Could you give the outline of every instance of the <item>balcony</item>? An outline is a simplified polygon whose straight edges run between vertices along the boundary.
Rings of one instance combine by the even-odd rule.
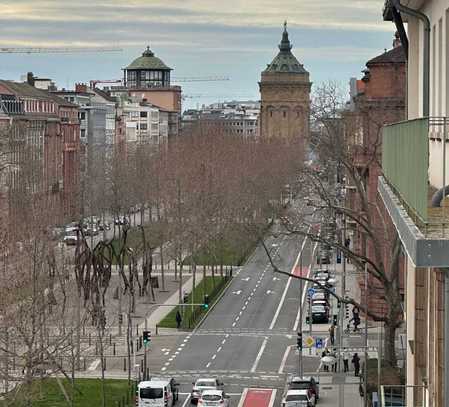
[[[432,197],[436,191],[443,188],[449,179],[448,172],[448,145],[449,118],[423,118],[385,126],[383,130],[382,153],[382,160],[383,176],[379,177],[378,190],[399,234],[407,252],[417,267],[447,267],[449,263],[449,207],[443,199],[440,207],[433,207],[431,203]]]

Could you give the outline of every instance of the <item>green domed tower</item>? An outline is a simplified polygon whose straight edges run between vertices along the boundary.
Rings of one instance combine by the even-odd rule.
[[[166,87],[170,87],[170,72],[173,70],[165,64],[162,60],[156,57],[149,47],[142,53],[142,56],[137,58],[128,66],[124,70],[124,83],[127,88],[143,88]]]
[[[259,123],[261,137],[278,137],[287,139],[298,138],[304,140],[308,138],[309,131],[310,99],[311,82],[309,80],[309,73],[291,52],[292,46],[289,40],[286,21],[285,23],[278,54],[262,73],[259,85],[261,96],[261,106]]]

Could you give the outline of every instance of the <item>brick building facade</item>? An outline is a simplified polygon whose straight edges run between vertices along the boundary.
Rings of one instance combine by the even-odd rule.
[[[289,41],[286,23],[279,48],[280,52],[261,74],[259,85],[261,96],[261,104],[259,120],[260,132],[261,137],[271,138],[276,137],[286,139],[299,139],[303,141],[308,139],[309,131],[310,101],[310,94],[311,84],[308,73],[291,52],[292,46]]]
[[[354,163],[363,175],[364,183],[372,222],[375,227],[374,233],[382,252],[382,259],[386,271],[390,269],[392,240],[395,235],[394,227],[377,192],[378,178],[382,171],[381,166],[381,131],[384,124],[397,122],[406,119],[406,61],[402,46],[395,39],[394,48],[368,61],[362,79],[355,82],[353,88],[355,92],[352,96],[351,105],[353,109],[345,116],[351,127],[349,144]],[[355,251],[366,255],[374,261],[375,257],[373,242],[356,223],[352,222],[347,226],[352,239]],[[379,314],[384,314],[386,310],[383,289],[377,280],[370,276],[369,287],[370,287],[369,306]],[[354,186],[346,185],[347,200],[350,207],[358,213],[362,210],[358,194]],[[360,283],[362,291],[362,298],[364,298],[364,282],[362,276]]]

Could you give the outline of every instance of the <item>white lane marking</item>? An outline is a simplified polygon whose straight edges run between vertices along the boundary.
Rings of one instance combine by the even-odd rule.
[[[243,407],[243,405],[245,401],[247,393],[249,389],[247,388],[246,387],[243,391],[242,395],[239,402],[238,407]]]
[[[218,353],[222,350],[222,346],[221,346],[217,349],[216,353]]]
[[[187,338],[183,340],[184,343],[189,341],[188,340]]]
[[[223,345],[226,341],[226,339],[223,339],[222,343]]]
[[[273,390],[270,401],[268,407],[272,407],[274,403],[277,391],[277,389],[273,389]]]
[[[278,374],[282,374],[290,351],[291,350],[291,346],[287,346],[287,347],[283,356],[280,367],[278,371]]]
[[[240,318],[238,315],[235,320],[236,321],[238,321]]]
[[[88,368],[88,370],[92,371],[97,369],[97,368],[101,361],[101,359],[97,359],[95,360],[94,360]]]
[[[275,324],[285,300],[286,295],[292,280],[292,277],[289,277],[282,296],[275,314],[273,318],[269,327],[269,330],[272,330]],[[302,245],[291,271],[291,273],[293,273],[299,261],[301,255],[305,246],[307,239],[306,237],[303,241]],[[309,226],[307,233],[309,233],[311,227]]]
[[[246,306],[244,306],[243,305],[242,310],[245,310],[246,308]]]
[[[232,327],[235,327],[236,323],[237,322],[233,322]]]
[[[297,331],[299,325],[300,311],[301,307],[305,302],[305,298],[307,290],[306,289],[308,283],[307,282],[303,282],[303,291],[301,299],[301,303],[298,308],[298,310],[293,329],[295,331]],[[307,278],[309,278],[312,270],[312,265],[314,261],[314,253],[317,247],[318,243],[319,242],[316,242],[312,251],[311,262],[309,266],[309,270],[307,276]]]
[[[214,360],[215,359],[217,355],[215,354],[214,354],[211,359]]]
[[[209,368],[211,364],[211,362],[208,362],[206,366],[206,368]]]
[[[261,358],[267,344],[268,338],[265,338],[257,355],[254,363],[251,369],[251,372],[254,373]]]
[[[242,311],[240,311],[239,314],[240,317],[242,315]]]
[[[190,402],[190,394],[188,394],[184,402],[181,407],[185,407],[187,404],[189,400]]]
[[[162,366],[161,371],[165,371],[166,369],[166,367],[163,367]]]
[[[227,338],[231,335],[229,334],[227,334],[226,333],[225,338]]]

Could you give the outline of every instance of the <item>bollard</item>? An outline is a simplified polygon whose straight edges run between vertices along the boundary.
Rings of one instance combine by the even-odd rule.
[[[117,355],[116,354],[116,344],[114,341],[113,346],[113,356]]]
[[[112,343],[112,334],[110,334],[109,337],[109,344],[111,347]]]
[[[139,335],[139,326],[140,325],[136,324],[136,331],[138,337]]]
[[[124,368],[123,366],[123,369],[125,372],[127,370],[127,366],[126,368],[127,362],[125,357],[123,360],[124,363],[123,364]]]
[[[83,336],[85,336],[85,325],[83,325],[82,332],[83,332]]]
[[[146,376],[145,377],[147,381],[149,378],[149,367],[147,367],[146,370]]]
[[[106,363],[106,357],[103,358],[103,364],[104,370],[105,372],[107,368]]]
[[[87,359],[83,358],[83,369],[85,372],[86,368],[86,360]]]
[[[139,337],[139,342],[138,340],[139,344],[139,351],[141,349],[143,344],[142,343],[143,339],[142,341],[142,337]]]
[[[91,346],[91,334],[89,331],[88,340],[89,346]]]
[[[134,351],[134,343],[132,340],[130,343],[131,351],[132,354]],[[137,345],[136,348],[137,350]]]
[[[156,324],[156,330],[155,335],[158,335],[158,324]]]
[[[98,353],[98,342],[96,342],[95,345],[95,355],[99,354]]]

